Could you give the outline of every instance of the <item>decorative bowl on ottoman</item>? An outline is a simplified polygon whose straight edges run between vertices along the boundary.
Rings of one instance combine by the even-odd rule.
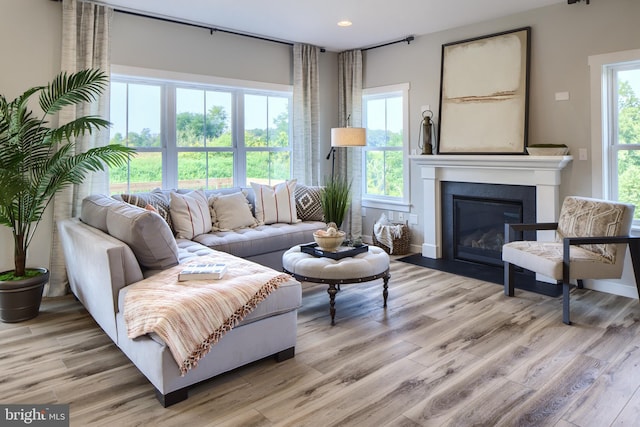
[[[331,225],[325,230],[320,230],[316,231],[313,235],[315,241],[322,250],[331,252],[335,251],[340,247],[343,242],[345,238],[345,232],[337,229]]]

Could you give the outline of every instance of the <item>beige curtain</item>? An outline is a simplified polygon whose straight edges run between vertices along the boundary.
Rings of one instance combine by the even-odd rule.
[[[308,185],[319,185],[319,153],[320,149],[319,130],[319,82],[318,67],[319,47],[302,44],[293,44],[293,73],[294,77],[293,100],[293,133],[292,178],[297,178],[298,182]]]
[[[110,70],[109,41],[110,22],[114,11],[110,8],[76,0],[63,0],[62,71],[73,72],[89,68],[98,68],[109,74]],[[50,281],[45,291],[45,296],[58,296],[67,293],[68,283],[62,250],[55,223],[61,219],[78,216],[82,199],[91,193],[108,193],[108,175],[104,173],[94,173],[89,175],[82,185],[70,187],[55,196],[53,206],[54,223],[52,240]],[[105,118],[109,116],[108,88],[98,102],[75,107],[68,107],[59,113],[59,123],[66,123],[81,115],[98,115]],[[83,152],[90,148],[109,144],[109,130],[84,136],[78,143],[77,152]]]
[[[338,65],[339,79],[338,83],[339,95],[339,127],[347,127],[347,118],[349,118],[349,127],[362,127],[362,50],[354,50],[338,53]],[[354,238],[362,235],[362,215],[361,204],[362,182],[362,149],[358,147],[340,149],[336,154],[336,171],[351,181],[352,202],[345,230],[349,230]]]

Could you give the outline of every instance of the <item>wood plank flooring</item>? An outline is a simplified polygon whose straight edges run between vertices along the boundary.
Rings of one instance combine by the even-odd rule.
[[[189,399],[164,410],[155,399],[152,386],[105,335],[79,303],[70,296],[44,300],[39,317],[19,324],[0,324],[0,404],[69,403],[71,426],[443,426],[617,426],[640,425],[640,304],[637,300],[586,290],[572,291],[572,327],[561,323],[561,300],[519,290],[514,298],[504,297],[501,286],[398,262],[392,261],[388,309],[382,309],[382,281],[343,286],[336,299],[336,325],[331,328],[326,286],[305,283],[299,316],[296,358],[279,363],[267,358],[192,388]]]

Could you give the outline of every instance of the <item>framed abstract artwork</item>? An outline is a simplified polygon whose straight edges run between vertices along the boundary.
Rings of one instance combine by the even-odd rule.
[[[442,45],[440,104],[440,122],[437,149],[438,154],[524,154],[527,143],[530,42],[530,27],[513,30]]]

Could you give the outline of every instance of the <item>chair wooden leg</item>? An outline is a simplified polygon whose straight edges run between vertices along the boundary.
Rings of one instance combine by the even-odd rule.
[[[504,294],[511,297],[514,296],[514,266],[508,262],[504,262]]]
[[[570,245],[568,244],[568,240],[565,239],[563,245],[563,271],[562,281],[563,289],[563,322],[568,325],[571,325],[570,318],[570,250]]]
[[[570,286],[569,282],[563,282],[563,323],[569,325],[571,324],[570,319]]]
[[[639,296],[640,298],[640,240],[636,239],[631,239],[629,242],[629,247],[634,273],[634,275]]]

